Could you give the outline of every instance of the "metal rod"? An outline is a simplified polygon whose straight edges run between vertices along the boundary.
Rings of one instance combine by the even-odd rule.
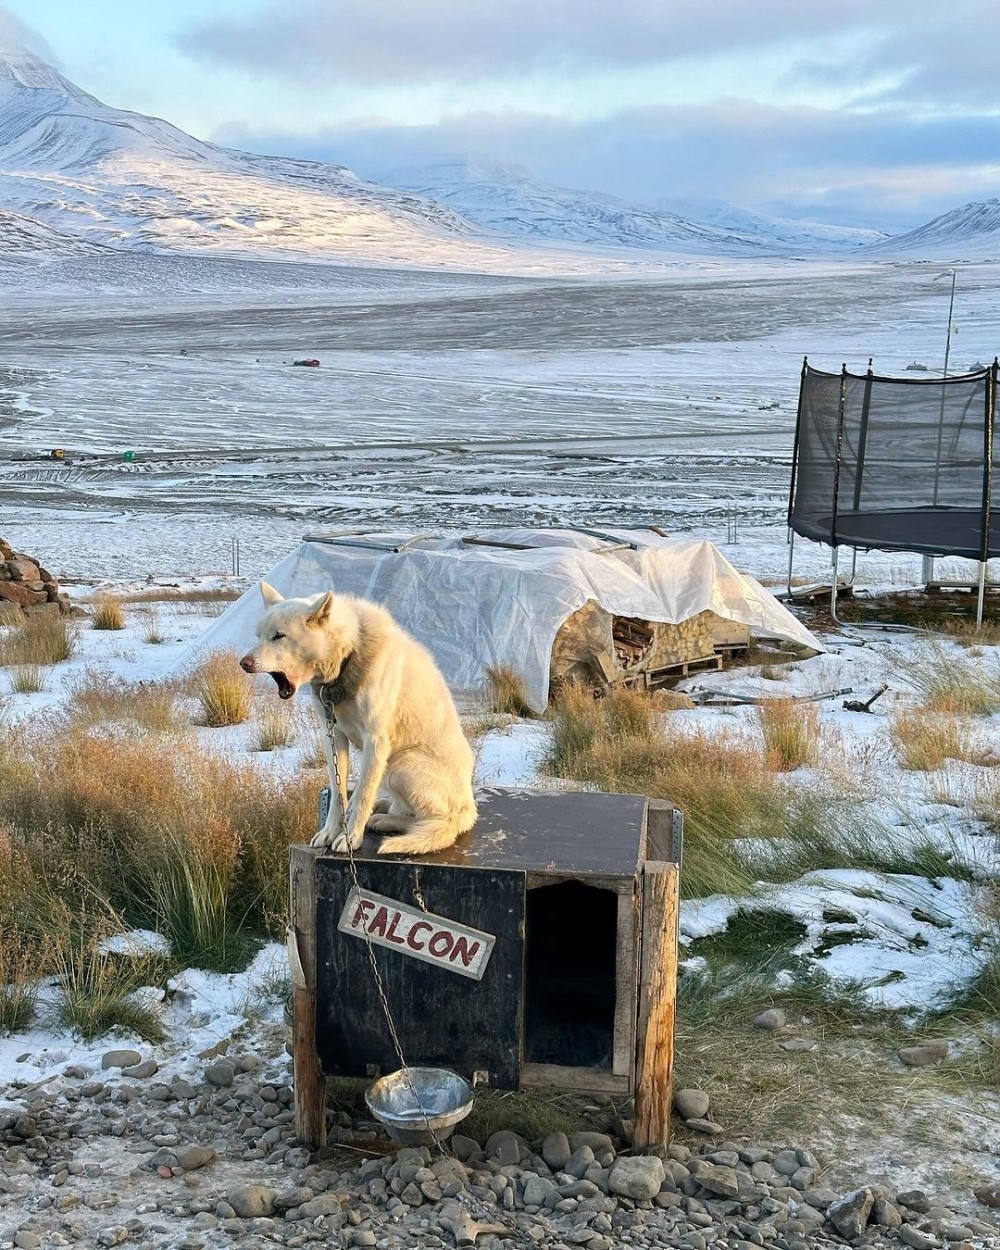
[[[792,581],[795,539],[795,533],[794,529],[789,528],[789,555],[787,581],[787,591],[790,598],[792,594]]]
[[[839,510],[839,495],[843,450],[843,441],[847,396],[848,376],[846,363],[843,363],[840,381],[838,411],[838,421],[836,435],[836,451],[834,469],[832,510],[831,519],[831,544],[837,546],[837,525]]]
[[[800,439],[804,402],[804,394],[805,382],[808,372],[808,358],[804,355],[800,378],[800,386],[793,449],[788,509],[788,526],[792,527]]]
[[[977,614],[976,621],[977,627],[981,627],[983,622],[985,595],[987,572],[987,561],[981,561],[979,565],[978,597],[977,606]]]
[[[838,587],[839,553],[839,547],[834,545],[832,559],[832,574],[831,597],[830,611],[832,619],[839,624],[839,620],[836,611]]]
[[[985,593],[986,569],[990,554],[991,538],[992,475],[993,461],[993,437],[996,407],[996,394],[1000,361],[995,357],[987,379],[984,430],[983,518],[982,523],[982,539],[977,616],[977,625],[981,626],[983,617]]]
[[[863,477],[865,464],[866,446],[868,430],[873,380],[872,360],[870,357],[867,371],[863,399],[858,441],[858,448],[853,506],[855,513],[860,510]]]
[[[938,430],[934,488],[932,503],[936,506],[938,502],[943,434],[946,382],[948,371],[950,352],[950,344],[952,333],[952,321],[957,271],[951,268],[951,286],[945,351]],[[939,274],[939,278],[947,274]]]

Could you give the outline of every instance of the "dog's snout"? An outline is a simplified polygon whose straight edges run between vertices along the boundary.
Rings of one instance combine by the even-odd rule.
[[[254,672],[255,666],[255,657],[251,654],[246,654],[239,662],[240,666],[245,672],[250,673]]]

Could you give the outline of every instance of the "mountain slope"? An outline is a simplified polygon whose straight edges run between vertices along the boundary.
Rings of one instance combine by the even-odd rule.
[[[889,239],[869,250],[892,255],[915,256],[939,260],[969,260],[1000,259],[1000,198],[970,202],[935,218],[920,227]]]
[[[412,263],[422,259],[449,260],[448,244],[461,243],[466,251],[489,241],[451,211],[406,193],[369,184],[341,166],[257,156],[202,142],[162,120],[105,106],[28,51],[0,49],[0,206],[44,223],[51,228],[95,243],[130,249],[178,249],[365,258]]]
[[[47,256],[65,256],[99,254],[108,250],[100,245],[65,235],[38,221],[0,209],[0,256],[32,254],[43,254]]]

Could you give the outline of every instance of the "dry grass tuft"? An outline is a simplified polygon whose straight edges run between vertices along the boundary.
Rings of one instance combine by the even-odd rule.
[[[148,682],[130,683],[122,679],[88,673],[87,680],[74,689],[70,706],[71,717],[81,725],[92,726],[109,723],[130,724],[158,732],[177,731],[187,725],[178,708],[179,686],[171,682]]]
[[[776,771],[785,772],[815,765],[819,757],[820,737],[820,716],[818,707],[811,703],[797,703],[790,699],[765,700],[758,708],[758,717],[763,736],[768,765]]]
[[[95,630],[108,631],[121,631],[127,626],[121,600],[111,594],[105,594],[98,599],[92,617],[92,625]]]
[[[289,746],[295,738],[295,727],[286,705],[269,702],[261,707],[251,733],[250,749],[259,752],[268,752]]]
[[[21,608],[16,605],[5,600],[0,600],[0,627],[5,627],[18,626],[24,623],[26,618]]]
[[[183,589],[179,587],[158,587],[147,590],[130,593],[122,596],[122,601],[129,604],[215,604],[233,602],[244,592],[235,588],[197,589]]]
[[[45,685],[43,668],[38,664],[19,665],[12,669],[10,676],[12,692],[18,694],[29,694],[38,693],[44,690]]]
[[[911,659],[902,675],[917,691],[928,711],[956,715],[990,715],[1000,710],[1000,659],[994,655],[980,656],[961,652],[945,644],[933,642]]]
[[[148,644],[153,645],[162,645],[165,641],[165,637],[162,630],[158,614],[153,610],[148,613],[144,623],[142,636],[144,641]]]
[[[890,718],[890,731],[900,764],[905,769],[919,771],[933,771],[941,768],[948,759],[972,762],[991,762],[975,746],[971,726],[956,716],[917,709],[896,711]]]
[[[252,706],[252,687],[248,678],[239,667],[235,653],[218,652],[209,656],[200,664],[191,677],[191,689],[201,706],[204,724],[211,727],[225,727],[243,723],[249,719]]]
[[[41,971],[36,949],[20,935],[0,929],[0,1034],[17,1032],[26,1028],[34,1018],[40,983]]]
[[[512,667],[495,665],[487,668],[486,700],[488,709],[494,713],[527,718],[535,717],[535,713],[528,703],[523,679]]]
[[[0,667],[24,665],[52,665],[70,659],[75,652],[78,644],[76,632],[63,617],[36,617],[25,618],[0,639]]]

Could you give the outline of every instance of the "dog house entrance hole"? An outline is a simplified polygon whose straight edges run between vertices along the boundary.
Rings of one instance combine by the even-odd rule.
[[[532,1063],[611,1069],[616,1000],[617,893],[572,881],[527,890],[525,910],[525,1060]]]

